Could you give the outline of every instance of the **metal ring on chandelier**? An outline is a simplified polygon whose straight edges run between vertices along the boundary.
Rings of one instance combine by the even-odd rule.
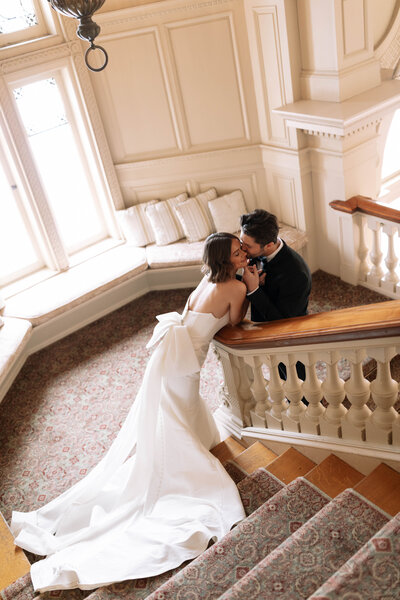
[[[102,71],[107,65],[108,63],[108,55],[106,51],[103,47],[96,45],[92,42],[91,43],[90,47],[86,50],[85,55],[85,62],[87,66],[91,71],[98,72]],[[99,50],[103,52],[104,58],[104,64],[100,67],[96,68],[91,66],[88,61],[88,56],[90,52],[95,50]]]

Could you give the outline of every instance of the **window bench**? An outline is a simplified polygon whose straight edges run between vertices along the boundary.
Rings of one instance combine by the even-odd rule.
[[[152,290],[194,287],[202,277],[200,270],[203,242],[190,243],[183,240],[167,246],[148,245],[145,249],[122,244],[33,286],[8,299],[2,313],[4,324],[0,329],[0,402],[28,355],[50,344],[142,295]],[[295,250],[300,252],[307,244],[307,234],[283,224],[279,235]]]

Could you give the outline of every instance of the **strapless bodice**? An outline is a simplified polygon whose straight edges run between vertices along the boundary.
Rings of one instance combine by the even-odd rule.
[[[216,333],[229,322],[229,311],[223,316],[219,318],[215,317],[212,313],[204,313],[193,311],[188,309],[183,312],[183,323],[187,328],[200,364],[201,365],[206,357],[209,345],[210,342]]]

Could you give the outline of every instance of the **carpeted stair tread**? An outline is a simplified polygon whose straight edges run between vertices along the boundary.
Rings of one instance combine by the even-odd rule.
[[[385,464],[381,463],[373,471],[354,487],[363,496],[378,506],[383,510],[393,516],[397,514],[400,510],[400,473]]]
[[[249,473],[240,467],[236,462],[232,460],[228,460],[228,461],[224,463],[224,467],[235,483],[237,484],[244,479],[249,475]]]
[[[210,452],[219,459],[222,464],[229,460],[233,459],[246,449],[241,443],[236,440],[231,436],[230,436],[215,446]]]
[[[382,528],[353,556],[312,595],[308,600],[340,600],[344,598],[352,599],[385,600],[394,600],[400,597],[400,513]]]
[[[6,522],[1,513],[0,514],[0,590],[6,587],[13,582],[30,571],[30,564],[23,550],[15,546],[14,542],[14,538]]]
[[[314,462],[293,448],[289,448],[269,464],[267,465],[266,470],[274,475],[284,483],[287,484],[297,478],[305,475],[317,465]]]
[[[252,570],[220,597],[224,600],[242,600],[246,598],[268,598],[268,600],[298,600],[307,599],[381,528],[389,519],[388,515],[362,497],[353,490],[347,489],[331,501],[258,564]]]
[[[193,600],[213,600],[218,598],[286,539],[298,528],[329,502],[329,498],[302,477],[283,487],[249,517],[240,523],[219,542],[210,548],[148,598],[148,600],[174,600],[178,598],[189,598]]]
[[[264,467],[273,461],[277,456],[277,454],[265,447],[262,443],[257,441],[248,448],[235,457],[234,461],[239,467],[241,469],[249,474],[253,472],[260,467]]]
[[[240,481],[237,486],[247,517],[260,507],[275,494],[279,492],[284,486],[284,484],[271,474],[268,473],[264,468],[260,468]]]
[[[356,486],[365,476],[337,456],[331,454],[306,475],[306,479],[322,490],[332,498],[343,492],[346,488]]]

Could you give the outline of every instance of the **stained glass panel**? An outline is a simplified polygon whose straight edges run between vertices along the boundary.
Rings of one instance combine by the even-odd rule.
[[[0,34],[6,34],[22,30],[37,25],[38,23],[33,0],[0,0]]]

